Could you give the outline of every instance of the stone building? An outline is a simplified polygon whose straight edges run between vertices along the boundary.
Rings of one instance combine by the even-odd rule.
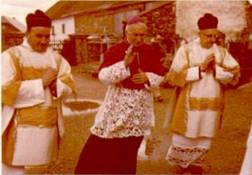
[[[21,44],[23,41],[23,39],[25,31],[25,26],[24,26],[14,18],[10,18],[6,16],[2,16],[1,18],[2,32],[2,52],[10,47]]]
[[[138,15],[144,18],[149,28],[149,34],[150,38],[160,35],[164,38],[170,38],[177,44],[179,39],[183,38],[189,40],[196,36],[197,30],[196,21],[204,12],[210,12],[218,16],[220,20],[220,29],[225,31],[228,36],[228,38],[234,40],[243,28],[248,26],[251,30],[251,5],[246,1],[215,0],[211,1],[201,0],[203,1],[73,1],[60,1],[50,8],[47,13],[53,20],[52,38],[54,42],[61,42],[65,39],[69,39],[74,40],[74,46],[72,49],[75,55],[75,60],[76,64],[84,64],[93,61],[98,61],[107,47],[119,41],[123,36],[123,30],[126,20],[131,17]]]
[[[74,40],[75,45],[74,50],[75,56],[75,64],[84,64],[91,61],[98,61],[100,57],[107,47],[119,41],[123,37],[123,33],[124,21],[131,17],[141,14],[141,16],[145,16],[151,20],[155,20],[146,15],[151,13],[152,9],[160,7],[168,2],[162,1],[93,1],[85,1],[87,2],[79,1],[71,2],[64,1],[60,1],[57,3],[46,12],[53,20],[52,41],[55,43],[59,43],[65,39],[69,39]],[[153,29],[153,34],[155,34],[155,31]],[[146,12],[148,13],[141,13]]]

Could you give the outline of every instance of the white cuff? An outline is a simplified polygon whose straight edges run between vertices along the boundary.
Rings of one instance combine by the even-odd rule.
[[[125,61],[120,61],[116,63],[107,67],[101,69],[98,76],[100,80],[104,82],[109,84],[110,83],[118,83],[123,80],[130,76],[130,72],[129,68],[126,68],[124,62]]]
[[[196,67],[192,67],[187,70],[186,81],[190,81],[188,82],[192,81],[195,81],[200,79],[200,70],[198,66]]]

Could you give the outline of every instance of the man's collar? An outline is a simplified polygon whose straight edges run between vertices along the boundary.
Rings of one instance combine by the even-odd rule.
[[[26,48],[30,50],[30,51],[34,51],[33,50],[28,42],[27,38],[25,36],[23,42],[21,45]]]

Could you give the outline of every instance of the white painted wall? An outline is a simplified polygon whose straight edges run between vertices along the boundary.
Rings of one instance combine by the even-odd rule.
[[[75,33],[75,29],[74,18],[73,16],[64,18],[58,19],[56,19],[52,21],[52,27],[53,25],[55,35],[51,35],[51,39],[52,41],[54,40],[58,41],[56,40],[61,40],[61,41],[68,37],[69,34],[71,34]],[[63,23],[65,27],[65,31],[63,34],[62,27]]]
[[[193,0],[195,1],[177,1],[176,6],[176,32],[184,38],[189,39],[195,37],[197,34],[198,29],[197,24],[198,19],[205,13],[209,12],[218,17],[219,22],[218,27],[219,29],[226,33],[228,40],[235,40],[237,34],[246,26],[245,11],[244,1],[242,0],[230,1],[232,0],[203,0],[199,1]]]

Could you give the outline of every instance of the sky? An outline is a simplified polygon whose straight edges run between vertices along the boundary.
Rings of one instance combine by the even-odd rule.
[[[2,17],[2,15],[10,17],[14,17],[20,22],[24,25],[25,25],[25,18],[27,14],[33,12],[37,9],[42,9],[40,10],[45,11],[48,9],[59,0],[1,0],[0,13]]]

